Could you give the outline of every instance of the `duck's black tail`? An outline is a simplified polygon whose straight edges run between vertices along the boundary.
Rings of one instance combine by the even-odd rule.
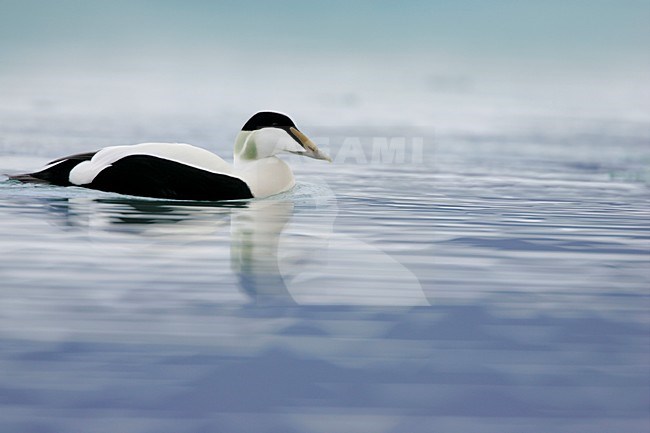
[[[36,177],[31,173],[27,173],[29,174],[8,175],[7,173],[8,179],[18,181],[24,183],[35,183],[46,184],[51,183],[46,180]]]
[[[47,184],[61,186],[71,186],[69,179],[69,175],[71,170],[82,161],[90,160],[96,152],[88,152],[90,153],[77,154],[62,158],[49,162],[43,170],[37,172],[14,175],[9,175],[9,179],[25,183],[30,183]]]

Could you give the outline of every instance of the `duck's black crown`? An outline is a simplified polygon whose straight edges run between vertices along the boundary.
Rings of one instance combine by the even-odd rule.
[[[296,126],[292,120],[287,116],[278,112],[265,111],[254,114],[242,128],[242,131],[252,131],[267,127],[275,127],[288,130],[291,127],[296,128]]]

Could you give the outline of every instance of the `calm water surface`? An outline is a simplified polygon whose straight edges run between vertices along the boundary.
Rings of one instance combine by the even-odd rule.
[[[613,134],[598,128],[587,134],[566,131],[496,135],[420,133],[424,140],[422,159],[412,162],[409,137],[403,165],[385,158],[364,164],[358,153],[342,154],[345,142],[338,131],[306,124],[302,130],[331,138],[330,150],[337,160],[331,165],[290,157],[299,183],[292,192],[265,200],[227,203],[175,202],[141,199],[85,190],[19,185],[0,179],[0,430],[4,432],[434,432],[647,432],[650,427],[650,328],[649,321],[650,217],[648,134]],[[151,140],[155,132],[108,126],[105,120],[47,124],[37,119],[2,125],[1,173],[33,169],[55,156],[109,145]],[[201,145],[227,157],[235,132],[228,122],[219,135],[190,123],[173,130],[161,123],[157,133]],[[365,159],[372,161],[372,136],[387,133],[369,129],[359,141]],[[209,145],[215,134],[221,145]]]

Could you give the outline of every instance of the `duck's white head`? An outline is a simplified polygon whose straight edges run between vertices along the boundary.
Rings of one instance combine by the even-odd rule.
[[[326,160],[331,162],[331,158],[321,151],[306,135],[299,131],[294,122],[285,114],[269,111],[263,111],[255,114],[248,120],[236,138],[234,152],[236,162],[252,161],[270,157],[282,152],[287,152],[317,159]]]

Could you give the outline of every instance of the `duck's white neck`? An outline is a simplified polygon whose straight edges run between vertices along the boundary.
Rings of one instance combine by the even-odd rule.
[[[274,156],[275,148],[264,144],[264,140],[258,140],[254,131],[241,131],[236,138],[234,148],[234,174],[246,182],[255,198],[261,198],[280,193],[291,189],[295,183],[294,177],[290,168],[285,162]]]
[[[258,151],[253,132],[249,131],[240,131],[236,138],[233,151],[234,159],[234,166],[237,167],[258,159]]]

